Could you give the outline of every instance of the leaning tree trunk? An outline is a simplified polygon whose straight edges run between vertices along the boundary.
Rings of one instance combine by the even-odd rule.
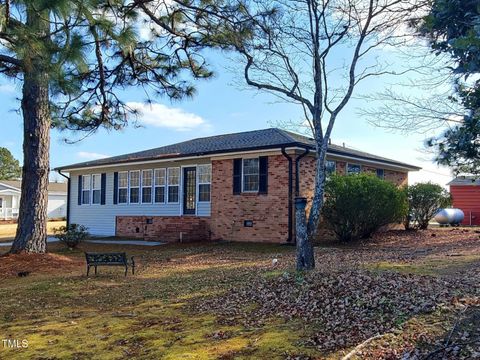
[[[45,60],[41,54],[33,52],[30,59],[26,59],[25,63],[21,105],[23,116],[24,131],[23,154],[24,154],[19,218],[16,236],[10,252],[15,253],[25,252],[42,253],[46,252],[47,234],[47,212],[49,169],[50,119],[48,80],[48,74],[44,69]],[[48,35],[48,22],[44,20],[31,9],[27,13],[27,23],[37,27],[39,36]]]

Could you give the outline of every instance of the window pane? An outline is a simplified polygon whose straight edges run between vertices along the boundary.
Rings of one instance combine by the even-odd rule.
[[[165,185],[165,179],[166,169],[156,169],[155,172],[155,185]]]
[[[198,168],[198,180],[200,184],[209,184],[211,181],[211,165],[199,165]]]
[[[95,189],[101,189],[101,175],[99,174],[94,174],[96,175],[92,175],[92,188]]]
[[[243,191],[258,191],[259,185],[259,158],[253,159],[243,159]]]
[[[101,200],[101,190],[93,190],[93,204],[100,204]]]
[[[200,184],[199,187],[199,201],[204,202],[209,202],[210,200],[210,184]]]
[[[335,173],[336,169],[336,163],[335,161],[331,161],[327,160],[326,163],[326,174],[329,175]]]
[[[259,176],[257,175],[245,175],[244,178],[244,191],[258,191],[259,187]]]
[[[121,188],[123,189],[119,189],[119,193],[118,202],[121,203],[127,203],[128,197],[128,190],[125,188]]]
[[[89,204],[90,202],[90,190],[82,190],[82,204]]]
[[[155,202],[158,203],[164,203],[165,201],[165,187],[161,186],[163,187],[155,187]]]
[[[245,175],[250,174],[257,174],[258,176],[259,170],[259,159],[257,158],[253,158],[255,159],[244,159],[243,162],[243,172]]]
[[[131,171],[130,174],[130,187],[137,187],[140,185],[139,180],[140,176],[140,172],[138,171]]]
[[[118,175],[118,184],[119,188],[127,188],[128,186],[128,173],[126,172],[120,172]]]
[[[86,175],[82,176],[82,189],[84,190],[88,190],[90,189],[91,181],[90,175]]]
[[[139,201],[139,188],[131,188],[130,191],[130,203],[138,203]]]
[[[168,168],[168,185],[179,185],[180,181],[180,168]]]
[[[152,188],[150,187],[143,187],[142,190],[142,202],[145,203],[151,203],[152,195]]]
[[[357,164],[348,164],[347,169],[347,174],[359,174],[361,171],[361,166]]]
[[[142,186],[152,186],[152,170],[145,170],[143,171],[142,172]]]
[[[170,203],[179,201],[179,187],[177,186],[169,186],[168,189],[168,202]]]
[[[384,179],[384,169],[377,169],[376,172],[377,177],[383,179]]]

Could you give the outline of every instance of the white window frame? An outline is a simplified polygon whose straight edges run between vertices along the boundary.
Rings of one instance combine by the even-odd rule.
[[[337,161],[335,160],[328,160],[327,158],[325,165],[325,171],[327,176],[332,174],[336,174],[337,170]],[[329,173],[327,171],[327,163],[330,162],[334,163],[334,168],[333,172]]]
[[[153,190],[154,178],[153,180],[154,173],[152,169],[143,169],[141,170],[140,187],[141,187],[140,194],[140,199],[139,199],[142,204],[152,204],[154,193],[153,195]],[[150,201],[148,202],[144,202],[143,199],[143,194],[144,188],[150,188],[151,193],[150,194]],[[143,184],[144,180],[144,173],[146,172],[150,172],[150,186],[146,186]]]
[[[167,167],[166,180],[166,202],[169,204],[178,204],[180,203],[181,193],[180,195],[181,178],[182,174],[181,173],[181,167],[169,167],[168,169]],[[178,188],[178,199],[176,202],[172,201],[173,202],[170,201],[169,190],[170,186],[177,186]],[[174,169],[178,169],[178,184],[170,184],[170,177],[169,175],[171,170],[173,170]]]
[[[141,197],[141,189],[140,191],[141,183],[141,171],[139,170],[131,170],[130,172],[129,170],[128,180],[129,188],[128,192],[129,196],[128,198],[129,204],[140,204],[141,200],[140,195]],[[132,202],[131,199],[131,188],[138,189],[138,201],[136,202]],[[131,174],[133,173],[138,173],[138,186],[132,186],[131,183]]]
[[[245,193],[257,193],[259,192],[260,182],[260,164],[259,157],[254,157],[250,158],[242,158],[242,172],[241,170],[242,176],[242,192]],[[245,177],[244,170],[244,161],[247,160],[254,160],[256,159],[257,161],[258,167],[257,165],[258,172],[257,170],[258,183],[257,181],[258,186],[257,190],[245,190],[244,185],[244,175]],[[246,174],[249,175],[255,175],[253,174]]]
[[[346,174],[349,175],[350,175],[349,171],[348,170],[348,166],[350,165],[354,165],[359,166],[360,170],[358,173],[351,173],[354,174],[358,174],[362,172],[362,165],[358,163],[347,163],[346,166]]]
[[[91,204],[94,205],[100,205],[101,203],[101,189],[102,191],[101,182],[101,174],[92,174],[91,177]],[[94,193],[95,191],[99,191],[100,192],[99,201],[98,203],[94,203]],[[97,188],[94,187],[94,177],[98,177],[99,179],[99,187]]]
[[[158,204],[165,204],[167,201],[168,194],[167,193],[167,168],[155,168],[153,174],[153,188],[152,199],[153,203]],[[164,197],[163,202],[157,202],[156,199],[156,189],[162,187],[163,187],[164,191]],[[156,177],[157,170],[158,172],[163,171],[163,184],[157,184],[157,175]]]
[[[383,168],[376,168],[375,170],[375,174],[377,177],[378,178],[384,180],[385,178],[385,169]],[[378,174],[379,169],[380,170],[382,171],[382,176],[381,178]]]
[[[91,189],[92,187],[91,180],[92,182],[92,177],[89,173],[88,175],[82,175],[81,179],[82,183],[81,206],[82,205],[90,205],[92,202],[92,193]],[[84,202],[84,192],[85,192],[87,191],[89,192],[88,197],[88,202]],[[87,183],[88,185],[88,189],[85,188],[85,184]],[[88,178],[88,182],[83,180],[87,178]]]
[[[211,191],[212,165],[210,164],[200,164],[202,165],[197,165],[197,202],[208,203],[212,202],[211,201]],[[209,199],[208,201],[204,200],[200,200],[200,185],[210,185],[209,196],[210,194]],[[200,176],[200,168],[209,168],[209,182],[201,181]]]
[[[117,194],[117,204],[128,204],[129,202],[129,172],[127,171],[122,171],[117,173],[119,177],[118,179]],[[127,189],[127,191],[126,202],[120,202],[120,189]],[[120,174],[126,174],[127,180],[127,184],[125,187],[121,186],[120,185]]]

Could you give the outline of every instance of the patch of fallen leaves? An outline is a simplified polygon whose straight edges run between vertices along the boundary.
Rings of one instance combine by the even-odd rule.
[[[465,286],[461,280],[447,280],[442,278],[395,273],[391,272],[377,273],[364,270],[351,270],[342,272],[326,273],[315,271],[307,274],[285,273],[279,277],[267,279],[263,277],[258,277],[246,286],[232,289],[223,296],[207,298],[196,304],[197,310],[215,312],[225,323],[239,323],[248,328],[260,327],[270,319],[281,319],[285,321],[298,320],[315,328],[315,332],[307,339],[305,344],[327,352],[355,345],[375,335],[393,331],[411,317],[432,312],[440,306],[447,305],[459,300],[457,295],[470,296],[480,296],[480,287]]]

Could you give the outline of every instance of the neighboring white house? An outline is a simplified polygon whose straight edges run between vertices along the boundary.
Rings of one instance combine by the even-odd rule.
[[[9,220],[18,218],[19,212],[21,189],[21,181],[13,180],[0,180],[0,220]],[[67,201],[67,183],[55,182],[51,182],[48,186],[48,218],[57,218],[66,217]]]

